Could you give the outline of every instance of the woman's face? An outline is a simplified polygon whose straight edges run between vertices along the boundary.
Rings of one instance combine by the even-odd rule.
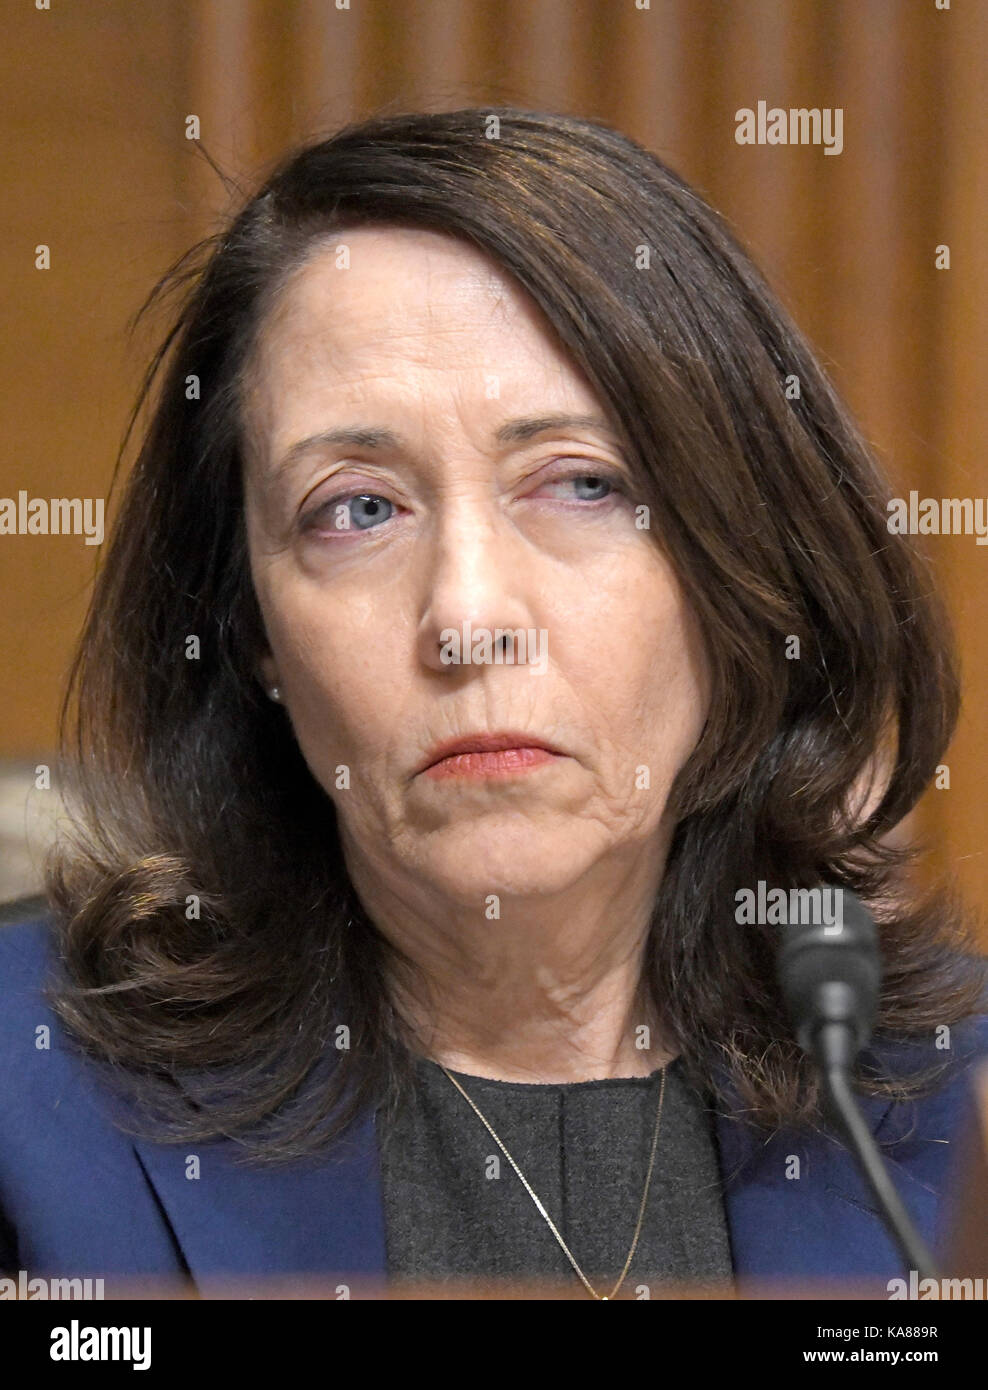
[[[347,864],[356,885],[383,881],[406,900],[440,895],[481,909],[490,893],[538,894],[565,889],[609,855],[617,866],[664,853],[671,828],[662,816],[671,782],[698,740],[709,702],[702,644],[676,581],[647,526],[636,525],[632,475],[595,392],[561,349],[535,303],[484,254],[442,233],[394,227],[344,230],[297,272],[263,330],[255,363],[249,414],[258,446],[245,471],[250,564],[270,646],[260,671],[266,685],[277,685],[305,761],[336,806]],[[468,758],[423,771],[437,743],[501,731],[549,743],[557,754]],[[498,645],[495,630],[511,630],[518,642]],[[333,440],[318,437],[342,430],[358,432]]]

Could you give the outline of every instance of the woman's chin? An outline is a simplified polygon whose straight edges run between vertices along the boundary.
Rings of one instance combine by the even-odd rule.
[[[477,905],[494,915],[489,903],[490,898],[529,897],[558,893],[576,883],[596,856],[571,827],[567,833],[531,830],[520,836],[517,831],[500,835],[493,827],[486,826],[472,832],[461,826],[437,837],[419,863],[419,873],[429,878],[439,893],[466,906]]]

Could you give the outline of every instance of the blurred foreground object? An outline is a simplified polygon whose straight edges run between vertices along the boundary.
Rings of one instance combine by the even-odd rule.
[[[0,761],[0,904],[42,891],[42,859],[53,837],[57,819],[62,809],[61,799],[55,790],[52,761],[43,762],[39,756],[38,761]]]

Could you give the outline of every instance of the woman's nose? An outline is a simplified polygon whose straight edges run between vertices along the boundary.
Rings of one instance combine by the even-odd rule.
[[[522,553],[523,543],[509,525],[478,505],[472,508],[461,506],[455,515],[437,526],[425,564],[424,590],[426,595],[419,630],[421,660],[433,669],[444,669],[450,665],[449,633],[454,630],[464,638],[488,631],[493,635],[496,630],[532,629],[536,625],[529,596],[534,580],[532,555]]]

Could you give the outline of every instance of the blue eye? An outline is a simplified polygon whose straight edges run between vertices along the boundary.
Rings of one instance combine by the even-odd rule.
[[[359,494],[352,499],[353,503],[366,505],[369,509],[369,515],[362,521],[357,513],[350,511],[351,519],[358,529],[370,529],[375,522],[389,519],[389,517],[381,514],[382,506],[390,508],[392,504],[382,497],[372,494]]]
[[[384,514],[382,508],[392,508],[393,504],[377,494],[348,494],[329,499],[314,510],[307,519],[307,524],[315,529],[341,532],[372,529],[375,523],[390,520],[390,514]],[[341,512],[349,514],[350,526],[341,524]],[[361,503],[363,510],[354,510]]]
[[[614,490],[614,483],[606,477],[594,474],[578,475],[559,481],[570,482],[575,484],[588,483],[607,490],[591,497],[584,496],[581,500],[601,500]]]
[[[571,473],[550,479],[542,484],[542,489],[576,488],[576,492],[556,495],[561,500],[592,503],[598,503],[616,498],[622,491],[620,480],[606,472]]]

